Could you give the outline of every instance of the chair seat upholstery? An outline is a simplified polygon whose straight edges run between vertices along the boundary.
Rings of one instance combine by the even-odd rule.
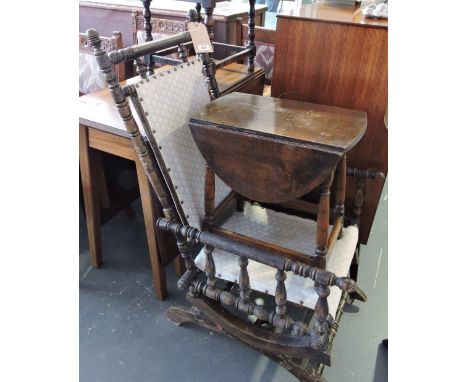
[[[244,212],[235,212],[221,227],[241,234],[307,254],[312,255],[315,250],[315,242],[316,222],[310,219],[306,219],[267,209],[246,202]],[[339,276],[347,276],[358,240],[358,229],[354,225],[343,229],[343,235],[336,243],[332,251],[328,254],[327,269]],[[288,300],[314,309],[318,298],[313,281],[288,273],[285,282]],[[274,295],[276,287],[275,273],[276,269],[249,259],[248,269],[252,289]],[[215,248],[213,256],[216,267],[216,273],[218,277],[231,282],[237,281],[239,277],[238,257],[234,255]],[[328,300],[330,314],[334,317],[338,307],[342,292],[335,285],[331,290]],[[205,256],[203,248],[195,260],[197,267],[204,270]]]

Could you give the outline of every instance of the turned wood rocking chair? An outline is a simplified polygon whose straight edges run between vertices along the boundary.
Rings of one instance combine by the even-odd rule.
[[[230,158],[250,164],[255,158],[252,154],[250,136],[219,135],[219,140],[203,140],[211,134],[221,132],[212,128],[216,120],[204,124],[203,119],[212,112],[210,106],[226,111],[225,115],[234,116],[237,107],[244,110],[250,105],[242,105],[243,96],[257,98],[248,100],[257,108],[262,108],[263,102],[272,98],[236,93],[219,98],[212,59],[206,54],[170,69],[160,69],[135,84],[120,87],[111,66],[191,40],[187,31],[163,40],[144,43],[107,54],[102,48],[99,36],[95,30],[88,30],[88,37],[118,109],[149,179],[163,207],[165,218],[158,219],[156,228],[173,233],[187,269],[178,282],[179,289],[186,291],[191,307],[175,306],[166,311],[167,318],[176,323],[193,322],[236,338],[278,362],[303,381],[320,381],[323,365],[330,365],[331,344],[337,330],[346,295],[352,291],[365,300],[366,296],[347,275],[358,238],[356,226],[343,227],[346,160],[345,154],[323,146],[289,140],[295,147],[277,150],[284,143],[277,140],[269,141],[271,159],[279,152],[288,152],[288,159],[302,160],[314,167],[312,171],[305,166],[298,172],[319,173],[313,180],[300,184],[291,179],[286,183],[295,185],[295,192],[288,186],[265,192],[258,180],[244,178],[243,182],[232,181],[221,162],[213,161],[209,154],[227,145],[237,151],[243,144],[247,149],[244,158]],[[269,210],[245,201],[244,197],[274,202],[289,194],[295,198],[307,188],[320,187],[321,194],[318,210],[318,222]],[[311,119],[318,113],[319,119],[333,120],[336,131],[345,123],[358,122],[353,139],[342,146],[350,149],[364,133],[366,119],[364,113],[280,100],[274,110],[300,111],[304,106]],[[335,171],[338,196],[331,215],[329,191]],[[252,295],[273,296],[275,307],[271,309],[253,299]],[[218,171],[245,196],[240,196],[216,175]],[[302,314],[298,319],[286,314],[286,305]],[[279,171],[274,161],[266,173]],[[138,117],[134,119],[128,98]],[[249,169],[241,164],[241,174]]]

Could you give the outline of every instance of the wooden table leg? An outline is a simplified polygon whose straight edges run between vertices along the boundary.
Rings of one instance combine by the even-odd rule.
[[[156,295],[160,300],[165,299],[167,294],[166,277],[165,269],[160,258],[157,244],[155,228],[155,210],[152,197],[152,191],[145,172],[139,160],[135,161],[141,198],[146,229],[146,234],[147,238],[151,263],[153,280]]]
[[[79,144],[80,168],[86,216],[86,220],[90,253],[91,263],[93,267],[98,268],[102,263],[101,225],[101,211],[99,197],[99,184],[97,171],[99,160],[97,151],[89,147],[88,140],[88,129],[84,126],[80,125],[79,130]]]

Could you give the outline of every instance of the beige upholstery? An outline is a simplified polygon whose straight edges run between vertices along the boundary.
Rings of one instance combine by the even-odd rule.
[[[198,58],[186,64],[164,70],[156,70],[155,75],[138,83],[137,92],[142,106],[167,167],[173,183],[176,187],[177,197],[181,200],[190,225],[200,229],[204,213],[204,194],[205,162],[194,142],[188,124],[190,115],[196,110],[211,101],[202,74],[202,65]],[[242,234],[308,254],[313,254],[315,250],[315,236],[316,224],[313,220],[305,219],[277,212],[246,203],[244,213],[235,212],[222,227]],[[343,236],[336,244],[330,256],[327,268],[340,276],[347,275],[357,242],[359,232],[355,226],[343,230]],[[312,281],[289,274],[286,283],[289,300],[314,308],[317,298]],[[276,286],[275,269],[250,260],[248,269],[252,288],[274,294]],[[238,279],[239,269],[236,256],[216,249],[214,255],[217,272],[221,278],[233,281]],[[216,204],[220,203],[232,190],[216,176]],[[329,299],[330,312],[334,317],[342,292],[336,287],[332,287]],[[196,258],[196,263],[200,270],[204,268],[204,251]]]
[[[148,113],[147,118],[163,156],[166,165],[170,170],[170,175],[173,183],[177,188],[176,192],[179,200],[183,202],[183,209],[187,216],[188,223],[192,226],[200,229],[204,214],[204,184],[206,164],[193,139],[188,126],[190,115],[196,110],[210,102],[210,98],[202,72],[202,63],[198,58],[185,64],[166,70],[157,70],[156,75],[151,77],[146,81],[140,81],[137,91],[142,100],[141,104],[144,111]],[[219,204],[231,191],[229,187],[216,176],[216,194],[215,203]]]

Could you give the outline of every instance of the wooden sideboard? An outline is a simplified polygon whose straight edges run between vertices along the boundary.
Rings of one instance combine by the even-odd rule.
[[[278,15],[273,76],[271,94],[276,97],[355,109],[365,111],[368,119],[367,130],[363,138],[348,156],[348,166],[363,169],[373,168],[387,174],[387,131],[384,120],[388,100],[387,91],[388,87],[387,38],[388,30],[387,21],[367,19],[362,14],[361,9],[369,2],[363,1],[361,6],[344,6],[327,4],[322,1],[318,1],[286,14]],[[366,186],[365,196],[360,227],[360,242],[366,244],[368,238],[384,183],[383,181],[369,180]],[[352,209],[355,181],[349,177],[346,208]]]
[[[117,30],[122,33],[124,46],[129,46],[133,44],[132,31],[132,20],[131,15],[132,11],[142,11],[143,7],[140,1],[134,0],[122,0],[88,1],[80,0],[79,28],[81,32],[85,32],[89,28],[96,28],[101,35],[112,35],[113,30]],[[225,43],[236,44],[236,19],[240,18],[247,24],[248,16],[249,4],[235,2],[223,1],[217,3],[213,13],[215,41]],[[191,2],[168,0],[153,0],[151,4],[152,17],[158,17],[169,20],[185,21],[189,9],[194,8],[195,4]],[[266,5],[258,4],[256,7],[256,26],[264,26],[265,20]]]

